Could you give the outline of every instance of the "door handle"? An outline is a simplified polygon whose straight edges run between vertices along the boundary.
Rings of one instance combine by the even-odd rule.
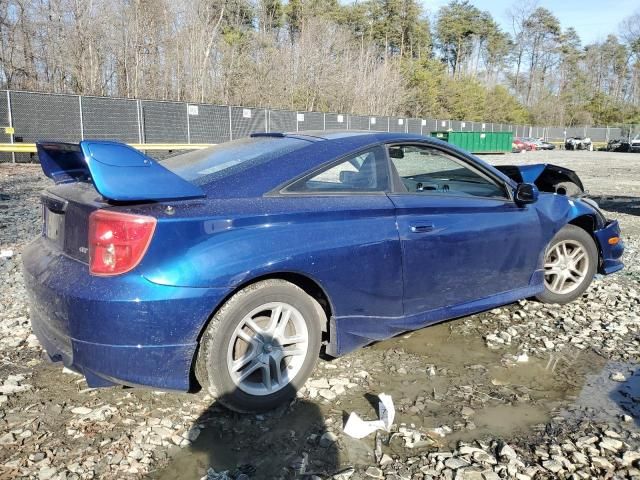
[[[411,228],[411,232],[416,233],[426,233],[430,232],[434,230],[434,225],[432,224],[418,224],[416,225],[411,225],[410,230]]]

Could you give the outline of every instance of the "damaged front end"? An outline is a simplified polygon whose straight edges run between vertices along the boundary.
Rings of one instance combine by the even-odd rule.
[[[617,220],[608,220],[604,227],[593,232],[599,245],[601,258],[598,270],[600,274],[610,274],[618,271],[622,269],[624,265],[622,261],[622,257],[624,250],[624,243],[621,238],[621,231]]]
[[[570,169],[550,164],[535,164],[516,166],[512,165],[500,166],[494,167],[518,183],[533,183],[543,192],[556,193],[569,196],[581,196],[585,191],[582,182],[576,172]]]

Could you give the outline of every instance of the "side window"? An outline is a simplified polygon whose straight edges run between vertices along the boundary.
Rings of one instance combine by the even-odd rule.
[[[366,192],[385,191],[388,187],[388,178],[385,153],[383,147],[376,147],[357,153],[330,167],[318,173],[317,172],[298,181],[286,188],[285,192]]]
[[[443,152],[429,147],[416,145],[391,145],[389,149],[389,156],[403,184],[410,193],[437,194],[448,194],[460,196],[491,197],[507,197],[505,189],[489,178],[465,163]]]

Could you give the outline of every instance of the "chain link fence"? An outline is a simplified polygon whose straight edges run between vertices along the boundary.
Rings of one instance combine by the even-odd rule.
[[[388,132],[402,132],[427,135],[434,131],[450,130],[461,131],[511,131],[515,137],[533,137],[561,143],[568,137],[575,136],[590,137],[593,142],[606,142],[611,139],[632,138],[640,132],[640,127],[631,125],[599,127],[551,127],[437,119],[353,115],[342,113],[301,112],[182,102],[146,100],[0,90],[0,128],[0,143],[17,144],[48,140],[77,142],[86,138],[112,140],[130,143],[190,144],[219,143],[247,136],[255,132],[267,132],[317,130],[366,130]],[[23,153],[0,153],[0,161],[35,161],[35,154]]]

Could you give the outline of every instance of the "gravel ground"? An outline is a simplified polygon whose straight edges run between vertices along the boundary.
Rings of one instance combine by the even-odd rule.
[[[516,155],[485,157],[490,163],[555,163],[577,170],[590,194],[621,222],[626,244],[626,269],[620,274],[596,279],[584,297],[567,306],[546,306],[529,300],[397,337],[335,360],[322,360],[314,375],[292,403],[266,415],[241,415],[230,413],[205,394],[179,394],[127,388],[89,389],[82,377],[47,363],[31,330],[20,269],[20,254],[25,242],[37,235],[40,227],[39,192],[49,184],[37,166],[0,164],[0,478],[72,479],[85,478],[221,479],[274,478],[429,479],[640,478],[640,407],[639,333],[640,263],[637,258],[640,235],[640,155],[593,152],[537,152]],[[391,394],[398,412],[392,429],[357,440],[343,434],[343,421],[353,410],[366,419],[376,419],[377,393]]]

